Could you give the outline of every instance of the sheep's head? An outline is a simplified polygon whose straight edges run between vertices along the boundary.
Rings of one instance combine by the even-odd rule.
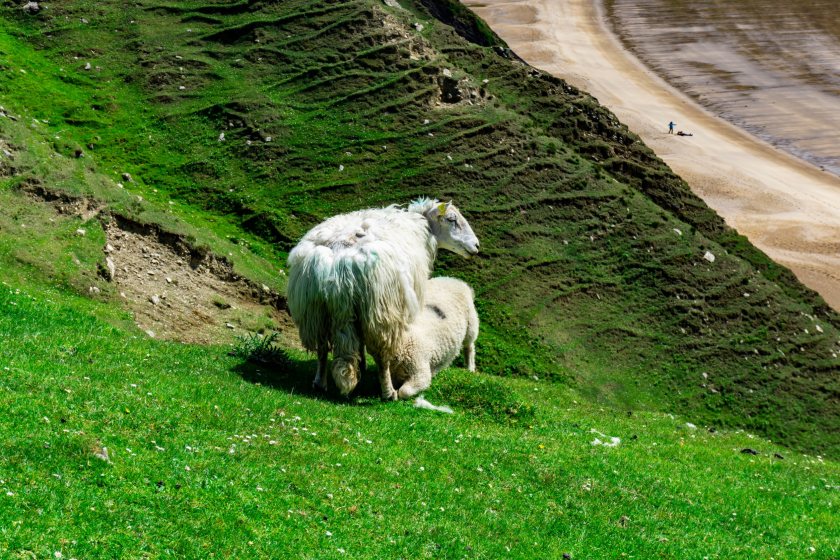
[[[355,388],[359,382],[360,378],[359,359],[348,360],[338,357],[333,360],[332,371],[333,379],[342,396],[348,396]]]
[[[424,214],[428,221],[432,233],[437,240],[438,247],[450,250],[464,257],[468,257],[479,253],[479,241],[467,221],[455,205],[451,201],[433,204]]]

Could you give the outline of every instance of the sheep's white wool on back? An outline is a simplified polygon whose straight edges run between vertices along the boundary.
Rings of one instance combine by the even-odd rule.
[[[411,322],[422,307],[424,285],[430,273],[436,250],[435,239],[429,234],[428,221],[420,214],[391,206],[384,208],[362,210],[333,217],[312,228],[290,254],[288,261],[289,272],[288,297],[289,309],[299,329],[302,342],[307,349],[315,351],[319,343],[326,344],[336,330],[343,330],[346,338],[351,337],[345,325],[358,321],[366,342],[373,348],[387,348],[397,344],[407,324]],[[352,346],[353,340],[342,340],[342,345]]]

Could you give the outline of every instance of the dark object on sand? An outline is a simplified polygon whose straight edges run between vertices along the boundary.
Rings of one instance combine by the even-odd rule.
[[[682,136],[693,136],[693,133],[686,132],[682,131],[678,131],[677,134],[677,135]]]

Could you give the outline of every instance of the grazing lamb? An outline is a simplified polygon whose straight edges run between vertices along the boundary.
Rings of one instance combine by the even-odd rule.
[[[389,372],[391,349],[398,347],[407,325],[416,317],[424,302],[424,291],[438,247],[445,248],[465,257],[478,252],[479,242],[466,220],[451,202],[442,203],[432,199],[419,199],[403,209],[394,205],[383,208],[362,210],[333,217],[312,228],[290,253],[288,258],[289,278],[287,293],[290,312],[298,328],[304,347],[318,354],[318,366],[314,384],[324,389],[327,385],[326,366],[328,350],[333,350],[332,376],[342,394],[348,395],[358,383],[364,361],[364,343],[380,358],[380,380],[385,398],[395,398]]]
[[[451,364],[463,348],[467,370],[475,372],[475,341],[478,335],[479,319],[475,308],[473,290],[464,282],[453,278],[439,277],[427,281],[425,306],[414,321],[409,325],[400,345],[394,353],[391,362],[391,376],[397,384],[402,383],[398,391],[398,398],[407,399],[428,388],[434,375]]]

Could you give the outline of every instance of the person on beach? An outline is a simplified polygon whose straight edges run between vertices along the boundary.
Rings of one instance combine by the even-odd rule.
[[[668,132],[669,134],[673,134],[674,132],[675,124],[672,120],[668,125]]]

